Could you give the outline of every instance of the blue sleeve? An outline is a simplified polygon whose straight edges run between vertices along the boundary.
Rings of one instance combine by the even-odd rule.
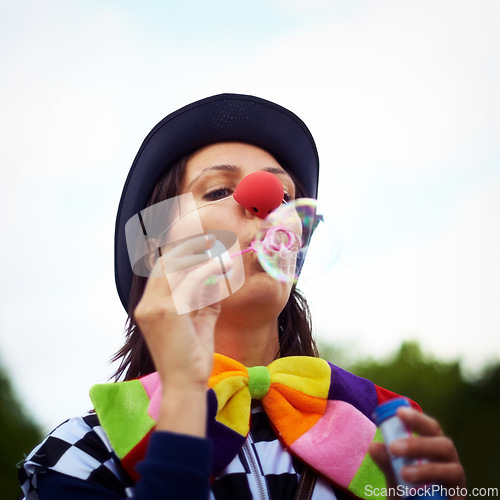
[[[102,486],[50,470],[50,471],[38,475],[38,482],[37,491],[39,500],[70,499],[107,500],[121,500],[125,497]]]
[[[209,480],[211,457],[211,446],[208,440],[179,434],[164,432],[154,432],[148,446],[146,458],[136,467],[141,477],[135,488],[135,499],[164,499],[203,500],[208,498],[210,485]]]
[[[151,437],[145,459],[136,466],[141,478],[134,487],[134,499],[139,500],[169,499],[198,500],[207,500],[210,488],[209,480],[211,456],[211,446],[208,440],[166,432],[155,432]],[[119,499],[124,497],[100,485],[95,484],[52,471],[38,475],[38,489],[39,500],[51,500],[55,498],[83,498],[91,500],[112,500]]]

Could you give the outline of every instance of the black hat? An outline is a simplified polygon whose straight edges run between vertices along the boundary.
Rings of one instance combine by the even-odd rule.
[[[319,169],[318,153],[311,133],[301,119],[288,110],[274,103],[254,96],[234,94],[220,94],[194,102],[170,114],[157,124],[148,135],[139,149],[125,183],[118,210],[115,231],[115,278],[118,292],[123,305],[127,311],[133,273],[129,259],[125,236],[125,224],[134,215],[144,209],[155,185],[171,165],[187,154],[210,144],[231,141],[249,143],[270,152],[284,168],[293,172],[309,197],[316,199]]]

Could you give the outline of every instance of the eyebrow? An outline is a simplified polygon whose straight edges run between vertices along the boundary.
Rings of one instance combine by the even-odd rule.
[[[237,172],[241,169],[235,165],[225,164],[220,165],[214,165],[203,169],[189,184],[186,189],[187,191],[201,176],[210,171],[220,171]],[[280,175],[284,175],[288,178],[291,179],[287,172],[281,167],[266,167],[262,170],[273,174]]]

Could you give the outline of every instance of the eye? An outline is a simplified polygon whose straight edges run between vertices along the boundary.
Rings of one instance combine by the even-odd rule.
[[[292,199],[292,198],[289,193],[288,193],[285,188],[284,192],[283,201],[282,203],[289,203]]]
[[[227,187],[221,187],[212,190],[206,193],[202,198],[208,201],[213,201],[228,197],[232,194],[233,190]]]

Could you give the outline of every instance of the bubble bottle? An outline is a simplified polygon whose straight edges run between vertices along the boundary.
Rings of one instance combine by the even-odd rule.
[[[395,398],[380,405],[376,408],[373,414],[376,424],[381,430],[387,448],[394,440],[410,437],[413,433],[396,414],[398,408],[403,407],[410,407],[409,402],[403,398]],[[442,493],[442,489],[439,485],[429,484],[418,485],[404,481],[401,475],[401,469],[406,466],[424,463],[423,459],[411,457],[401,457],[392,455],[388,449],[391,460],[391,463],[398,486],[396,491],[398,495],[404,498],[429,498],[446,500],[448,498]]]

